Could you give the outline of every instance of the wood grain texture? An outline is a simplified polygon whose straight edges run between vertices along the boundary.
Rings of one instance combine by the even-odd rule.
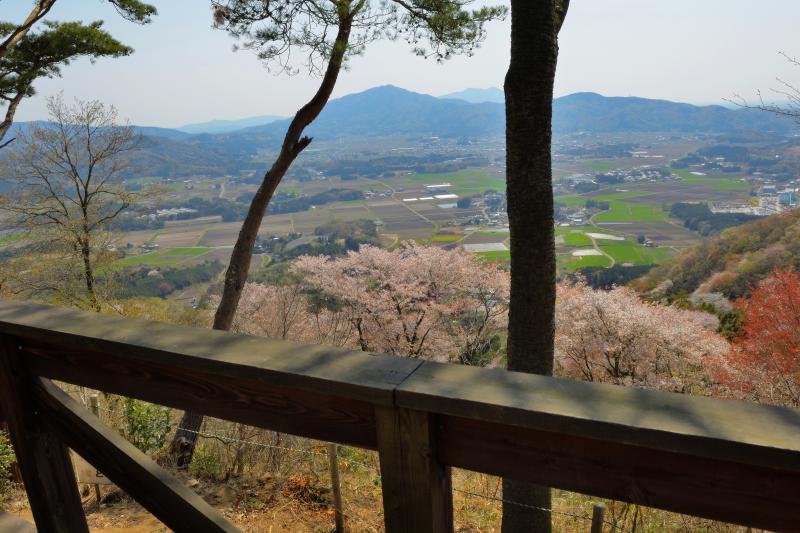
[[[0,401],[5,407],[10,435],[38,531],[59,533],[89,532],[82,507],[75,476],[67,447],[51,432],[45,427],[32,393],[33,377],[29,375],[22,363],[16,340],[7,336],[0,336]]]
[[[436,437],[440,462],[457,467],[513,478],[595,496],[630,502],[696,516],[779,531],[800,531],[800,473],[783,470],[628,445],[613,440],[613,434],[601,440],[448,416],[440,416]]]
[[[176,532],[238,532],[239,530],[199,496],[183,485],[162,468],[127,441],[102,423],[90,412],[48,380],[38,379],[34,389],[36,401],[48,427],[62,438],[70,447],[104,474],[162,522]]]
[[[460,417],[602,440],[660,450],[800,472],[800,410],[746,402],[711,398],[510,372],[499,369],[489,369],[424,362],[396,391],[397,406]]]
[[[23,349],[29,369],[37,375],[181,409],[277,431],[371,449],[377,448],[373,405],[367,402],[270,384],[267,380],[248,378],[233,378],[201,369],[178,367],[148,360],[84,351],[35,348],[25,345]]]
[[[434,422],[428,413],[403,409],[379,407],[376,412],[384,511],[384,520],[387,531],[393,533],[414,533],[419,532],[448,533],[453,531],[452,487],[450,469],[437,459]]]
[[[309,345],[230,333],[85,312],[45,305],[0,300],[0,334],[10,334],[23,339],[39,341],[63,349],[113,354],[133,360],[156,362],[181,370],[195,371],[238,379],[251,379],[304,391],[366,401],[380,405],[392,405],[394,387],[408,376],[421,362],[404,358],[385,355],[374,355],[322,345]]]

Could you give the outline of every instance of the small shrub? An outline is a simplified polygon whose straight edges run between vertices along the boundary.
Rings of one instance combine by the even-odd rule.
[[[5,431],[0,431],[0,501],[4,500],[11,485],[10,481],[11,467],[16,461],[14,452],[7,434]]]
[[[192,461],[189,467],[190,473],[197,478],[208,479],[214,479],[221,471],[220,459],[219,455],[202,444],[197,446],[193,456]]]
[[[164,447],[170,428],[170,409],[168,408],[129,398],[125,398],[124,402],[126,431],[126,437],[132,444],[145,453],[157,451]]]

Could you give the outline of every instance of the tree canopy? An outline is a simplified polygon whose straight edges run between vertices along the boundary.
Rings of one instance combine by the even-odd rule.
[[[61,67],[69,64],[71,60],[81,57],[88,57],[93,60],[102,57],[117,57],[129,55],[134,50],[115,39],[102,28],[103,21],[84,23],[79,21],[61,22],[43,20],[57,0],[38,0],[34,5],[30,14],[22,23],[0,21],[0,100],[6,107],[5,115],[0,125],[0,142],[5,137],[11,127],[17,108],[22,100],[35,94],[33,84],[37,78],[61,76]],[[136,0],[108,0],[124,19],[141,24],[148,23],[157,12],[154,6]],[[14,139],[9,139],[0,144],[0,148],[9,144]],[[34,24],[41,21],[41,28],[34,28]]]
[[[314,0],[212,0],[216,25],[226,30],[239,41],[242,48],[255,51],[260,59],[287,72],[296,72],[297,53],[310,72],[320,73],[324,64],[333,56],[336,45],[337,30],[344,18],[349,18],[351,29],[349,38],[344,44],[343,59],[362,53],[368,43],[382,38],[406,40],[417,54],[442,60],[458,54],[470,54],[485,36],[484,23],[505,16],[506,8],[502,6],[484,7],[470,10],[465,8],[474,0],[333,0],[322,2]]]

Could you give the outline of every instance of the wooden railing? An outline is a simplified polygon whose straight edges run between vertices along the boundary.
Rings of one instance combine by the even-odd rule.
[[[35,519],[40,531],[87,531],[66,447],[72,448],[171,528],[180,531],[235,531],[226,519],[49,381],[53,379],[282,432],[379,451],[386,529],[391,532],[452,532],[451,466],[733,523],[777,530],[800,530],[800,410],[428,362],[278,341],[15,302],[0,302],[0,396]]]

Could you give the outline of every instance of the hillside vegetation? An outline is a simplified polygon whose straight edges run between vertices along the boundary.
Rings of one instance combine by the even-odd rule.
[[[634,286],[640,290],[651,290],[660,286],[668,293],[675,294],[683,292],[690,293],[699,289],[703,292],[720,292],[731,298],[749,294],[750,288],[778,267],[795,267],[795,259],[800,256],[800,209],[767,217],[725,230],[719,236],[705,240],[687,249],[674,259],[654,269],[642,278],[634,282]]]

